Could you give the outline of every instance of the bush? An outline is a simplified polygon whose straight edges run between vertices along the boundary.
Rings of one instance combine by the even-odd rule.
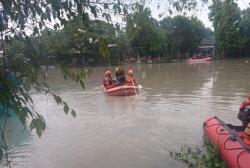
[[[205,139],[203,147],[200,148],[200,147],[193,148],[186,145],[183,146],[179,152],[170,152],[170,155],[176,159],[176,160],[184,162],[189,168],[224,168],[228,167],[226,165],[221,158],[218,151],[207,141]]]

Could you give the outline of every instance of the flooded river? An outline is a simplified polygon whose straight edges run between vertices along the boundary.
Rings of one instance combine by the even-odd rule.
[[[134,69],[137,80],[143,87],[139,95],[128,97],[108,97],[101,92],[100,87],[103,73],[108,67],[100,67],[94,68],[91,77],[86,83],[86,91],[68,81],[64,81],[57,70],[51,68],[48,78],[51,85],[59,95],[63,97],[77,112],[77,118],[73,119],[71,115],[65,115],[62,109],[57,106],[51,97],[44,95],[34,95],[36,110],[44,116],[47,122],[47,129],[40,139],[34,134],[17,128],[19,124],[13,125],[14,120],[8,122],[8,139],[10,147],[10,156],[12,160],[13,167],[18,168],[181,168],[185,166],[181,163],[176,161],[170,157],[169,152],[179,150],[184,143],[193,146],[202,145],[202,123],[208,117],[216,115],[227,122],[238,124],[237,115],[239,105],[246,97],[246,93],[250,91],[250,64],[243,60],[214,61],[209,64],[200,64],[190,65],[182,63],[135,65],[128,66]]]

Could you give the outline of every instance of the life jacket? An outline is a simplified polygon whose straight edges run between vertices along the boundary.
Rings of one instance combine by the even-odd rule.
[[[250,106],[250,99],[245,100],[240,106],[240,109],[244,109],[246,106]]]
[[[243,102],[240,106],[239,112],[237,118],[238,116],[238,119],[242,121],[244,127],[246,127],[246,126],[250,121],[250,101],[248,98],[247,100]]]
[[[250,123],[248,123],[244,131],[244,132],[250,139]]]
[[[108,88],[108,87],[112,86],[113,83],[111,77],[107,75],[105,77],[104,75],[103,83],[104,87]]]
[[[248,138],[244,138],[243,141],[246,145],[250,146],[250,139]]]
[[[246,127],[244,131],[243,142],[248,145],[250,145],[250,122],[249,122]]]
[[[134,77],[132,76],[127,75],[126,77],[126,81],[128,85],[136,85],[136,82]]]
[[[118,76],[117,82],[121,84],[126,82],[125,74],[124,71],[121,71],[121,72]]]

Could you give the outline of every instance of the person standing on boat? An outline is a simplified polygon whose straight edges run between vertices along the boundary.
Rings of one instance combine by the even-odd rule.
[[[136,85],[136,81],[134,77],[134,74],[132,69],[129,69],[127,73],[126,80],[127,84],[130,85]]]
[[[114,85],[111,75],[111,72],[110,71],[106,71],[104,75],[103,84],[105,88],[112,88]]]
[[[242,121],[244,128],[247,127],[248,123],[250,123],[250,93],[248,93],[248,99],[243,102],[240,106],[239,112],[238,115],[238,119],[240,119]]]

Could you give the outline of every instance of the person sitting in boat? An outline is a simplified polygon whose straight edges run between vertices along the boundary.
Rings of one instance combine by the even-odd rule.
[[[126,81],[125,74],[124,70],[122,70],[118,68],[115,69],[116,79],[116,83],[117,85],[121,85],[125,83]]]
[[[110,88],[114,87],[114,84],[111,76],[111,72],[110,71],[106,71],[104,75],[103,84],[105,88]]]
[[[117,67],[116,66],[115,71],[116,81],[118,81],[118,78],[120,69]]]
[[[125,71],[124,70],[120,70],[119,74],[118,83],[123,84],[126,82]]]
[[[136,85],[136,80],[135,82],[134,74],[132,69],[129,69],[127,73],[126,80],[127,84],[130,85]]]
[[[238,115],[238,120],[239,118],[242,122],[244,127],[245,128],[250,121],[250,93],[248,93],[248,99],[243,102],[240,106],[239,112]]]

